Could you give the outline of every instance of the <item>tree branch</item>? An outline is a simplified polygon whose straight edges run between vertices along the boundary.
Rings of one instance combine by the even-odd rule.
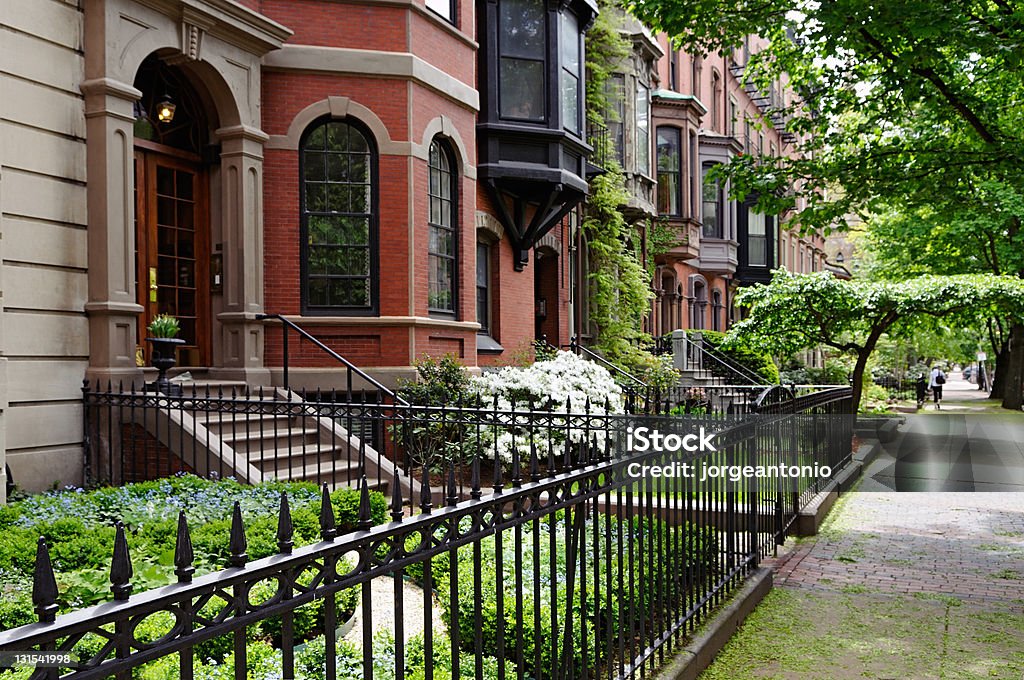
[[[992,144],[996,143],[996,138],[981,119],[976,114],[931,67],[915,66],[907,64],[910,71],[931,83],[946,100],[949,105],[972,127],[985,142]],[[901,63],[899,57],[889,49],[865,28],[861,27],[858,32],[880,55],[888,59],[895,64]]]

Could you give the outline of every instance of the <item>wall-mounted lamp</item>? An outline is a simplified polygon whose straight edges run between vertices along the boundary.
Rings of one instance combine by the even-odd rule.
[[[169,95],[164,95],[163,100],[158,104],[157,111],[157,118],[160,123],[169,123],[173,120],[176,108]]]

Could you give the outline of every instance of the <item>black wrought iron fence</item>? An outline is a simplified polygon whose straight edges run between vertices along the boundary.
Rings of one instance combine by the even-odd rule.
[[[358,530],[339,536],[326,492],[320,514],[320,542],[296,547],[287,497],[281,496],[276,555],[249,561],[242,508],[234,508],[228,560],[221,570],[196,576],[187,516],[181,515],[174,559],[178,584],[132,595],[132,564],[122,526],[118,528],[110,574],[112,602],[57,616],[60,600],[46,541],[39,542],[32,592],[40,623],[0,633],[0,651],[48,652],[76,660],[24,672],[18,679],[195,677],[198,665],[220,664],[221,678],[365,678],[444,677],[566,679],[645,677],[685,640],[687,634],[783,539],[803,500],[826,481],[721,475],[642,474],[645,469],[740,469],[744,466],[827,465],[837,472],[850,452],[850,389],[845,388],[800,395],[778,391],[762,394],[760,415],[728,420],[659,416],[644,419],[608,412],[607,405],[570,404],[566,412],[546,411],[543,404],[462,404],[424,409],[402,404],[287,403],[285,416],[343,421],[349,414],[375,423],[385,445],[372,453],[363,441],[349,448],[346,473],[359,489]],[[639,422],[649,427],[704,429],[715,436],[715,451],[640,451],[628,444]],[[110,408],[188,410],[188,397],[131,394]],[[373,480],[389,482],[390,522],[373,527],[370,509]],[[346,634],[341,619],[352,588],[358,593],[356,632]]]

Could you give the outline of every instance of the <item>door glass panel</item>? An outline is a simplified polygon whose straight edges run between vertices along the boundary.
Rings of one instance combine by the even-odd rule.
[[[203,215],[200,189],[203,176],[180,161],[165,160],[154,155],[149,157],[145,179],[148,202],[137,217],[138,229],[137,241],[142,300],[147,312],[140,325],[145,326],[155,314],[170,314],[178,319],[181,329],[179,337],[187,343],[178,354],[180,365],[196,365],[206,361],[206,349],[203,345],[206,291],[201,285],[209,265],[207,259],[199,259],[205,251],[196,240],[206,231],[200,229],[199,218]],[[152,267],[155,271],[156,291],[150,291],[148,273]]]
[[[193,192],[194,175],[190,172],[186,171],[178,171],[176,174],[177,183],[176,190],[176,194],[179,199],[192,200],[194,195]]]

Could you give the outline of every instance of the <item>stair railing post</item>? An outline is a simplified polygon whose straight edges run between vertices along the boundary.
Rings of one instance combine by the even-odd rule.
[[[285,392],[290,391],[289,380],[289,347],[288,343],[289,335],[289,330],[287,324],[282,324],[283,342],[282,346],[283,350],[283,381]]]
[[[672,343],[673,367],[678,370],[688,370],[689,366],[688,357],[687,338],[686,331],[679,329],[672,331],[671,337]]]

